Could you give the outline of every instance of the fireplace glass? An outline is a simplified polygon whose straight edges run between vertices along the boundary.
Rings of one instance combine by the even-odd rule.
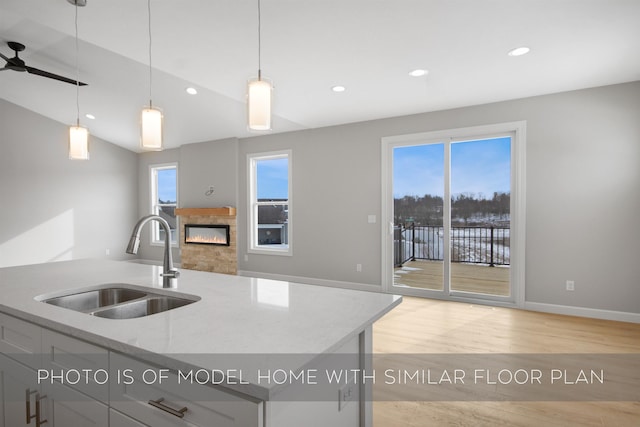
[[[196,244],[215,245],[230,246],[230,230],[229,225],[214,225],[192,224],[186,224],[184,233],[185,237],[185,244]]]

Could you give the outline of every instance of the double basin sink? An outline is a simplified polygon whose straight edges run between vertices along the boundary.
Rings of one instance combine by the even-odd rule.
[[[78,289],[62,295],[36,297],[36,299],[45,303],[89,314],[98,317],[112,319],[129,319],[142,317],[163,312],[188,305],[201,299],[195,295],[162,293],[128,284],[108,284],[97,288],[87,289]]]

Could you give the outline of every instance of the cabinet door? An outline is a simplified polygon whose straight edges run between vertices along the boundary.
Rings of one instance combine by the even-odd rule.
[[[109,409],[106,405],[69,387],[54,382],[42,387],[45,395],[44,405],[48,421],[45,426],[54,427],[104,427],[108,426]]]
[[[58,374],[65,372],[70,377],[62,380],[64,384],[107,404],[109,391],[108,380],[109,376],[108,367],[108,350],[66,335],[45,329],[42,333],[42,343],[43,353],[42,368]]]
[[[0,354],[0,392],[3,401],[2,420],[0,424],[8,427],[35,426],[37,417],[42,421],[46,418],[45,410],[43,402],[44,396],[40,393],[40,389],[37,383],[36,372]]]

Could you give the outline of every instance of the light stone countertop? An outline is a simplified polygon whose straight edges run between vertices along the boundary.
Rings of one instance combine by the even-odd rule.
[[[0,311],[91,343],[175,370],[199,368],[208,369],[222,369],[218,358],[213,366],[208,364],[207,355],[229,356],[231,365],[239,359],[233,355],[260,355],[261,365],[268,366],[272,355],[289,354],[302,354],[290,369],[301,369],[320,355],[335,351],[401,302],[401,297],[388,294],[350,290],[246,277],[217,274],[182,269],[176,290],[162,290],[160,275],[161,267],[130,262],[86,259],[6,268],[0,269]],[[34,298],[43,295],[58,295],[66,291],[110,283],[122,283],[153,288],[154,291],[184,293],[201,297],[200,301],[183,307],[141,318],[116,320],[101,318],[40,302]],[[251,384],[226,384],[222,386],[261,400],[270,400],[282,388],[274,384],[262,384],[250,375],[256,368],[239,366],[249,372],[242,378]],[[252,364],[258,359],[252,356]]]

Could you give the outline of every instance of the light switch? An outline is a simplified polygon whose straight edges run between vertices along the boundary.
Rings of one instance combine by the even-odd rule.
[[[376,215],[368,215],[368,223],[372,224],[375,223],[376,223]]]

